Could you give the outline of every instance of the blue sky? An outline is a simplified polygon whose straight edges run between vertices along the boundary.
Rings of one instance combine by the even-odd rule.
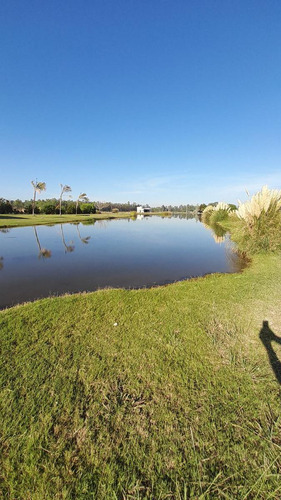
[[[41,198],[58,196],[60,183],[71,185],[74,197],[84,190],[92,200],[133,201],[154,205],[196,203],[220,200],[235,202],[246,197],[245,188],[254,193],[265,183],[274,188],[281,188],[281,0],[47,0],[2,0],[0,8],[0,58],[1,62],[0,123],[0,197],[26,199],[32,196],[31,179],[47,182],[47,190]]]

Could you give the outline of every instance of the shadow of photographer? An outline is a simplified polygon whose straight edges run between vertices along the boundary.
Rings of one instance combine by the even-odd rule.
[[[263,321],[263,326],[261,330],[259,335],[262,342],[267,352],[270,364],[276,378],[281,386],[281,362],[277,356],[272,346],[272,342],[276,342],[276,343],[281,345],[281,337],[276,336],[272,330],[269,327],[268,321]]]

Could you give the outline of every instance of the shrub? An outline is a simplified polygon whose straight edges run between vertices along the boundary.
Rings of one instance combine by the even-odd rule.
[[[92,214],[96,213],[96,208],[94,204],[92,203],[83,203],[80,205],[81,213],[83,214],[87,214],[92,213]]]
[[[209,223],[211,226],[228,218],[228,211],[221,209],[219,210],[215,210],[211,212],[209,219]]]
[[[71,202],[72,203],[68,203],[66,207],[66,213],[69,214],[76,214],[76,207],[75,203]]]
[[[263,251],[275,251],[281,249],[281,237],[280,233],[281,219],[281,191],[277,190],[271,190],[266,185],[250,199],[244,203],[239,202],[239,207],[232,217],[232,226],[231,230],[232,238],[238,245],[241,250],[251,254]]]
[[[203,212],[207,206],[205,203],[203,203],[199,205],[198,210],[201,212]]]
[[[43,205],[42,211],[46,214],[55,214],[56,212],[56,205],[51,203],[47,203]]]
[[[209,223],[211,226],[215,224],[228,218],[229,212],[229,208],[223,208],[223,204],[220,205],[222,206],[218,208],[219,204],[218,205],[210,214],[209,221]]]
[[[13,213],[13,209],[12,205],[9,201],[2,198],[0,198],[0,213],[5,214]]]
[[[230,208],[228,204],[224,202],[220,202],[215,205],[208,205],[204,210],[202,216],[202,221],[206,224],[212,225],[227,218],[230,210]]]
[[[24,213],[31,214],[32,214],[32,203],[27,203],[26,205],[25,203],[24,209]],[[36,205],[34,208],[34,212],[35,214],[39,214],[40,212],[39,208]]]
[[[112,213],[118,213],[119,211],[119,209],[117,208],[113,208],[112,211]]]

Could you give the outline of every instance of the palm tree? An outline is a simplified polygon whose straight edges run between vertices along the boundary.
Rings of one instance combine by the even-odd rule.
[[[76,216],[77,214],[79,203],[80,202],[84,201],[84,202],[88,201],[88,197],[87,197],[86,193],[80,193],[76,202]]]
[[[41,191],[45,191],[46,189],[46,183],[44,182],[38,182],[36,178],[36,181],[31,181],[31,183],[34,189],[34,193],[32,207],[32,214],[34,215],[35,206],[36,196],[36,192],[41,193]]]
[[[61,211],[62,197],[65,192],[71,192],[72,190],[70,186],[66,185],[64,185],[60,184],[61,188],[61,191],[59,201],[59,209],[60,209],[59,213],[61,216]]]

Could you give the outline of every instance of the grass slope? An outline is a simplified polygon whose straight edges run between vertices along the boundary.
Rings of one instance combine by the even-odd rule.
[[[281,347],[277,342],[280,333],[281,259],[277,255],[269,257],[255,257],[251,267],[237,275],[217,275],[147,290],[107,290],[86,294],[46,299],[0,312],[1,350],[1,395],[2,497],[14,499],[188,499],[226,498],[231,499],[276,499],[281,497],[281,449],[280,386],[277,381],[279,365],[272,351],[281,359]],[[260,340],[259,333],[266,318],[273,333],[263,328]]]
[[[72,222],[80,222],[85,223],[97,220],[115,219],[136,217],[132,212],[120,212],[116,213],[108,212],[103,212],[99,214],[80,214],[76,215],[70,214],[71,215],[63,214],[62,216],[58,215],[44,215],[16,214],[11,215],[9,214],[0,214],[0,228],[18,227],[40,225],[51,225]],[[171,217],[171,212],[152,212],[145,214],[145,217],[152,216]]]
[[[44,215],[16,214],[0,214],[0,228],[16,227],[21,226],[46,225],[59,223],[76,222],[89,222],[94,220],[103,219],[126,218],[131,216],[130,212],[109,213],[105,213],[88,215],[82,214],[74,215],[70,214],[70,215],[65,214],[61,216],[59,215]]]

